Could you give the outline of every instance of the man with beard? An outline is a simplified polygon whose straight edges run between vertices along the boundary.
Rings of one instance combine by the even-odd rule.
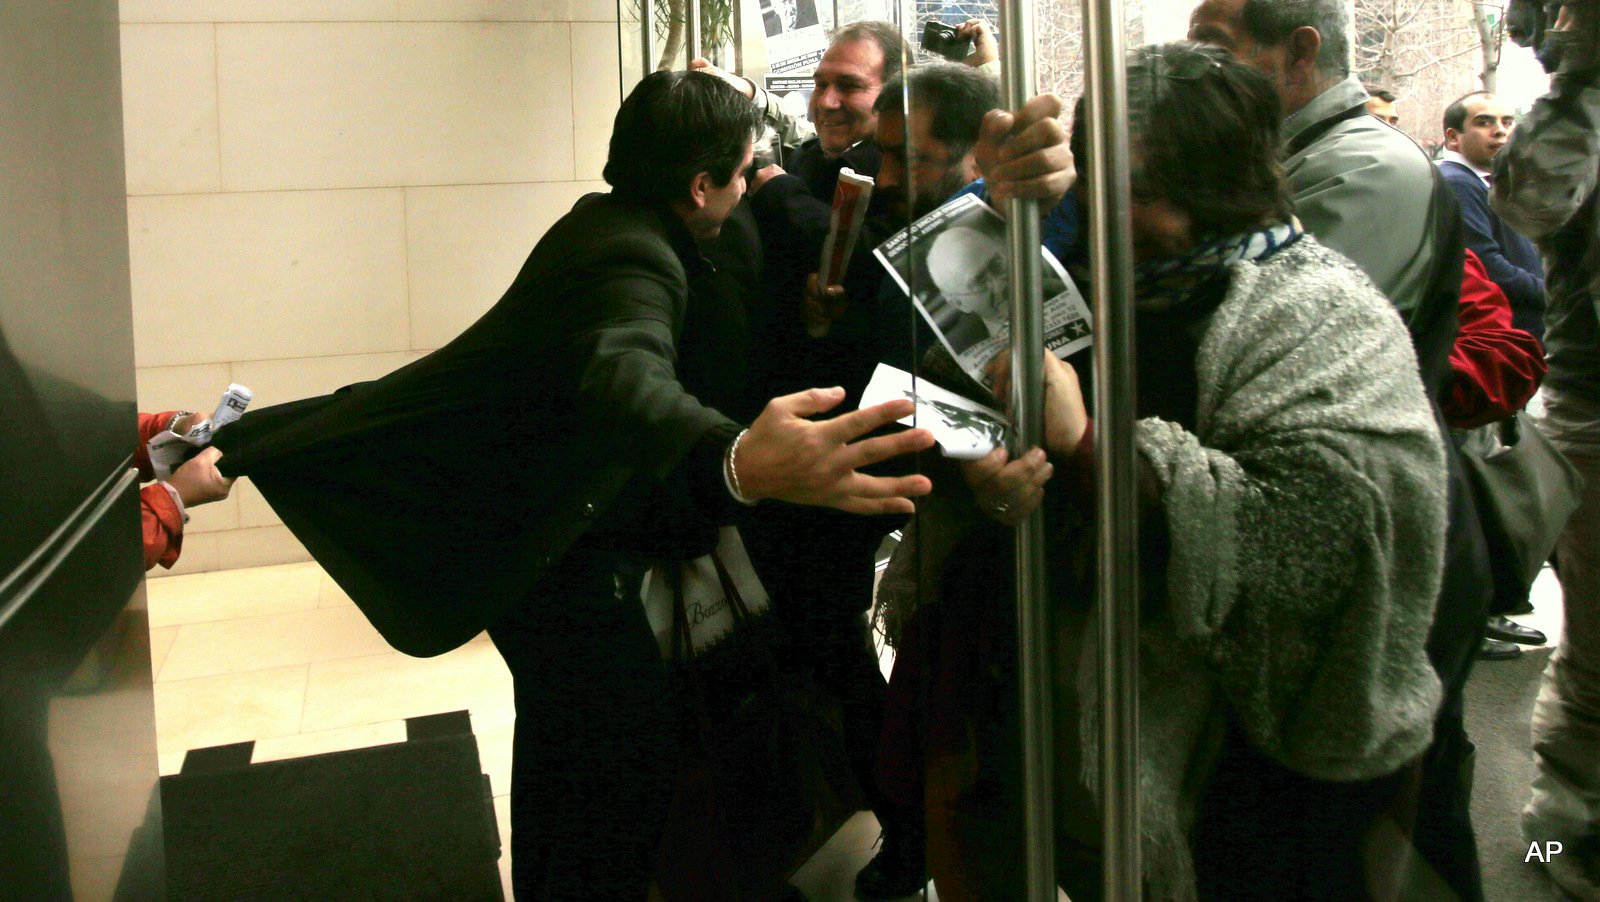
[[[817,286],[814,273],[805,277],[806,292],[799,310],[805,326],[826,326],[826,336],[813,340],[797,320],[778,326],[802,358],[774,366],[775,379],[804,381],[828,372],[856,398],[879,361],[912,370],[911,353],[914,329],[924,328],[909,303],[870,252],[893,233],[938,207],[982,175],[978,159],[980,134],[985,131],[985,114],[999,104],[997,83],[973,68],[956,64],[940,63],[920,66],[890,80],[875,102],[876,142],[882,157],[869,213],[848,270],[839,286]],[[1023,115],[1041,127],[1059,104],[1052,95],[1042,95],[1030,102]],[[1041,128],[1035,142],[1039,148],[1054,144],[1066,173],[1072,172],[1064,135]],[[912,114],[905,115],[902,82],[909,82]],[[1065,185],[1045,199],[1047,208],[1060,201]],[[810,273],[817,261],[813,255],[797,272]]]
[[[935,63],[912,68],[885,83],[873,106],[881,162],[869,213],[842,284],[825,296],[815,290],[816,253],[790,260],[788,273],[776,268],[782,258],[769,252],[769,284],[809,282],[812,287],[801,306],[775,300],[765,318],[752,317],[752,333],[767,343],[752,355],[752,391],[758,395],[778,386],[823,379],[842,386],[856,402],[879,361],[912,370],[914,348],[928,346],[931,336],[905,296],[873,256],[871,250],[910,221],[933,210],[984,173],[995,199],[1029,193],[1048,209],[1060,202],[1074,175],[1060,116],[1061,102],[1051,94],[1033,98],[1016,117],[997,111],[999,91],[994,79],[964,64]],[[886,689],[861,616],[872,604],[875,552],[885,534],[903,523],[903,517],[866,517],[769,504],[741,530],[754,562],[796,642],[796,650],[846,702],[847,737],[856,771],[884,830],[883,852],[858,876],[857,893],[864,898],[891,898],[911,893],[925,883],[920,810],[897,806],[878,792],[872,777]],[[804,328],[806,322],[827,324],[826,336],[814,339]],[[1002,158],[991,155],[998,136],[1009,135]],[[911,95],[911,115],[904,113],[904,89]],[[763,222],[763,245],[770,250],[774,245]]]

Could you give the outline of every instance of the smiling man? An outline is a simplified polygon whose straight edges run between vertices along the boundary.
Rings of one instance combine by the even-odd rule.
[[[1512,109],[1502,100],[1492,93],[1476,92],[1461,97],[1447,107],[1443,119],[1446,148],[1438,167],[1454,192],[1466,226],[1466,245],[1479,256],[1491,280],[1505,292],[1512,306],[1514,326],[1539,338],[1543,337],[1544,271],[1534,243],[1508,226],[1489,206],[1490,174],[1495,156],[1509,140],[1516,121]]]
[[[829,46],[813,73],[813,89],[808,106],[809,122],[792,116],[777,97],[758,88],[752,80],[725,71],[700,58],[691,62],[689,68],[703,70],[724,79],[753,101],[779,138],[782,170],[772,169],[751,184],[752,192],[759,190],[775,172],[793,176],[793,188],[803,187],[812,198],[831,200],[840,167],[849,166],[857,173],[872,176],[878,171],[879,153],[872,139],[878,121],[873,106],[884,84],[901,71],[907,44],[892,22],[861,21],[848,24],[832,33]]]
[[[898,33],[887,27],[888,23],[862,22],[847,26],[837,34],[813,75],[814,88],[809,103],[809,116],[817,131],[817,148],[824,156],[837,157],[872,134],[876,125],[873,105],[884,83],[900,70],[902,42]]]

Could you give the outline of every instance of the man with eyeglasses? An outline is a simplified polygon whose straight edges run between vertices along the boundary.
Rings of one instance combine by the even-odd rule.
[[[1285,169],[1300,220],[1317,239],[1358,263],[1412,325],[1427,285],[1433,254],[1432,179],[1427,158],[1404,133],[1383,126],[1366,112],[1369,96],[1359,79],[1350,74],[1346,7],[1337,0],[1204,0],[1191,14],[1189,39],[1220,45],[1267,75],[1276,87],[1284,108]],[[1444,308],[1444,319],[1454,314],[1452,308]]]

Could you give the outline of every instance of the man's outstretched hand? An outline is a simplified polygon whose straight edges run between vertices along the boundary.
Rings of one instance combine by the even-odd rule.
[[[920,428],[858,441],[863,435],[911,414],[915,407],[910,400],[893,401],[816,422],[805,418],[833,409],[845,398],[845,391],[839,387],[811,389],[771,400],[740,442],[733,462],[742,495],[752,499],[775,499],[792,503],[830,507],[861,514],[914,513],[912,498],[927,494],[933,486],[926,476],[874,477],[857,472],[858,468],[934,445],[933,433]]]

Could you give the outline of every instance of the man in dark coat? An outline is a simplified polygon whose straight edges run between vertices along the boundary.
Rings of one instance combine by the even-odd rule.
[[[678,374],[678,338],[698,292],[715,288],[716,273],[701,255],[742,197],[758,113],[720,79],[697,73],[655,73],[643,80],[618,111],[605,176],[615,191],[584,198],[543,237],[501,302],[448,346],[388,376],[326,396],[251,413],[216,436],[227,476],[249,475],[291,529],[396,648],[422,656],[448,651],[486,628],[512,671],[516,695],[512,798],[514,884],[522,900],[642,899],[671,791],[676,735],[665,670],[636,591],[648,559],[697,557],[715,546],[717,526],[764,497],[867,513],[907,512],[929,485],[925,477],[873,478],[855,468],[932,444],[924,429],[855,442],[856,438],[912,412],[909,401],[811,421],[843,400],[839,389],[815,389],[773,400],[747,429],[691,395]]]
[[[1514,230],[1490,207],[1489,192],[1493,159],[1510,137],[1515,124],[1513,111],[1496,95],[1486,92],[1474,92],[1461,97],[1446,108],[1443,118],[1446,147],[1438,167],[1456,197],[1466,229],[1466,245],[1479,257],[1491,280],[1503,290],[1511,302],[1514,326],[1542,340],[1545,301],[1544,272],[1537,250],[1530,240]]]

